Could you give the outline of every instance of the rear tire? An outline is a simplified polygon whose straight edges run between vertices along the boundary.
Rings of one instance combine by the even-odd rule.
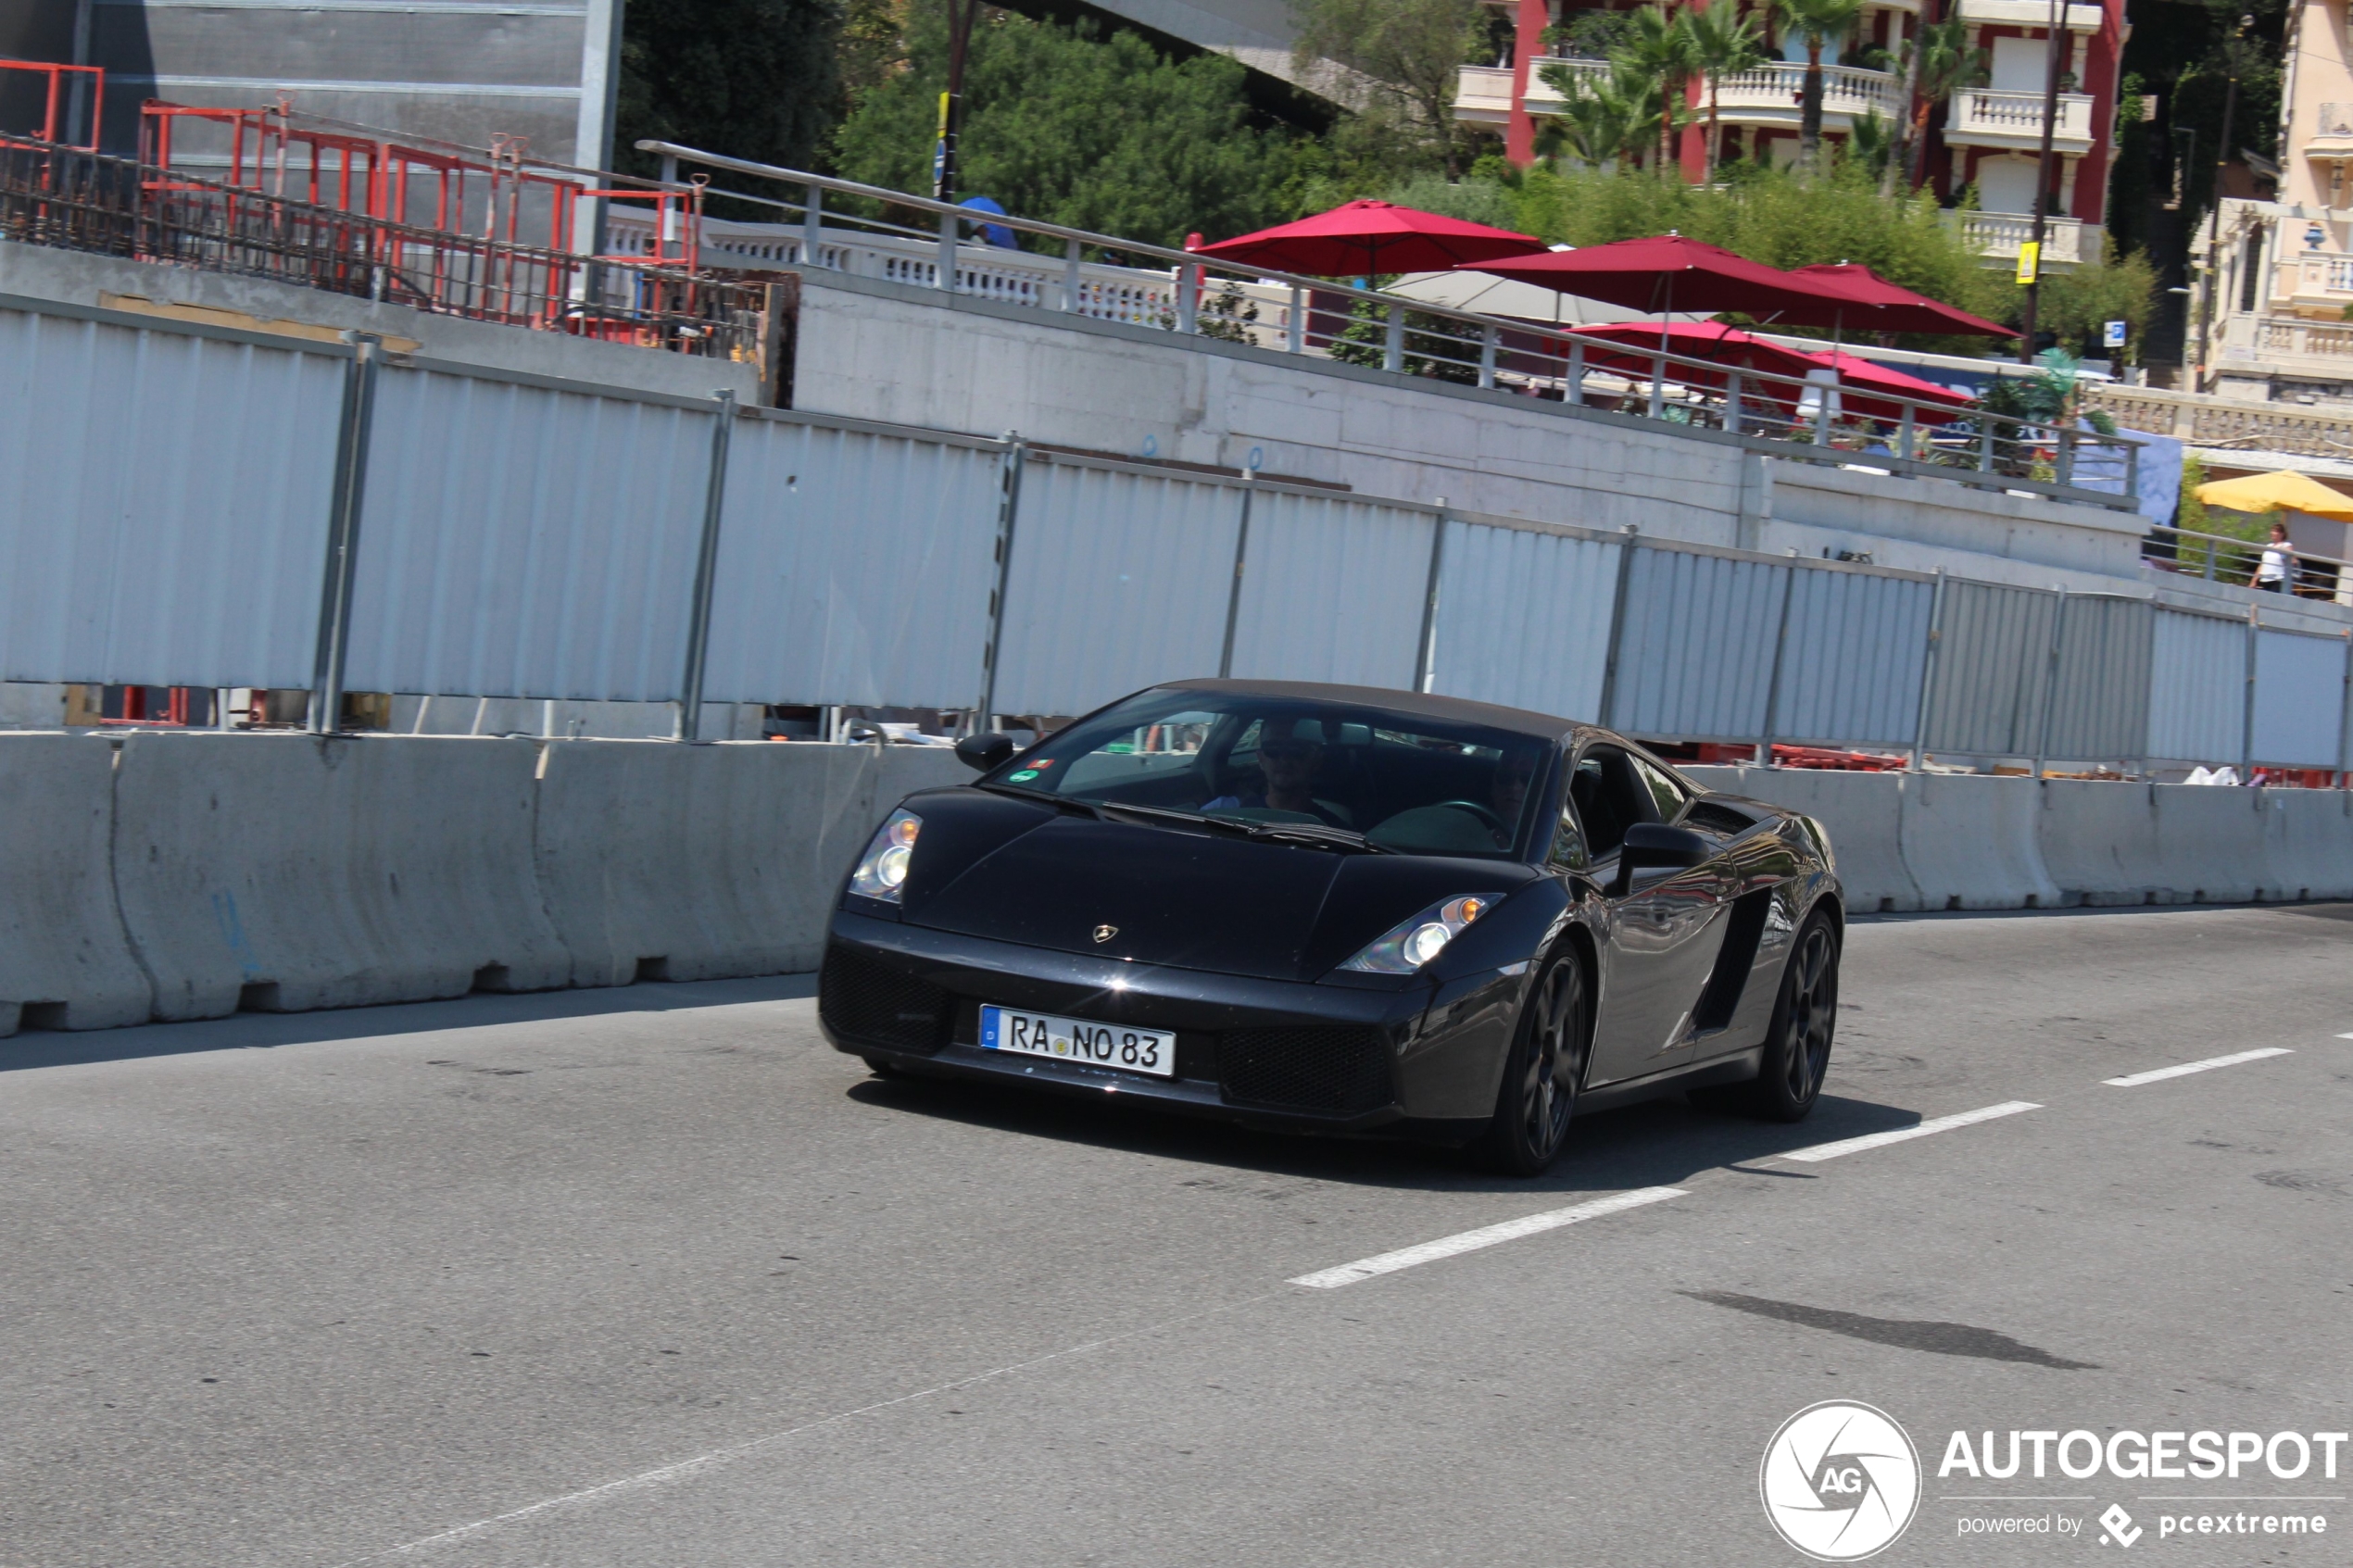
[[[1532,986],[1505,1067],[1493,1119],[1472,1148],[1482,1164],[1503,1174],[1525,1178],[1541,1174],[1560,1154],[1585,1073],[1591,1040],[1590,991],[1582,963],[1573,951],[1564,951],[1548,962]]]
[[[1778,993],[1757,1079],[1709,1093],[1702,1101],[1781,1123],[1800,1122],[1809,1114],[1820,1093],[1833,1043],[1836,1014],[1840,945],[1834,924],[1827,914],[1817,910],[1800,928]]]

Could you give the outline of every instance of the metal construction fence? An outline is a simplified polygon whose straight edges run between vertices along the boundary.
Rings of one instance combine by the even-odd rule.
[[[2073,763],[2221,762],[2345,770],[2353,643],[2292,598],[2239,618],[2115,594],[2032,589],[1855,563],[1781,557],[1036,448],[1022,444],[534,377],[384,354],[372,339],[317,344],[201,324],[0,296],[0,678],[15,681],[309,689],[315,723],[332,723],[348,691],[675,703],[691,736],[703,701],[931,708],[987,715],[1068,716],[1156,680],[1218,673],[1411,687],[1598,720],[1642,737],[1766,746],[1776,742]]]

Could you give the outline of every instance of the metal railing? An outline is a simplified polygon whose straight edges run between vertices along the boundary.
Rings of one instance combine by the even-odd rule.
[[[59,144],[13,139],[0,143],[0,237],[35,245],[275,281],[468,319],[722,358],[749,358],[758,351],[764,298],[761,289],[704,278],[683,270],[598,258],[504,240],[409,225],[283,198]]]
[[[2253,587],[2268,543],[2171,525],[2154,525],[2143,545],[2142,558],[2150,567],[2214,582]],[[2289,545],[2291,569],[2281,592],[2297,597],[2353,605],[2353,562],[2301,549]]]
[[[800,200],[714,186],[709,192],[799,216],[792,264],[864,271],[917,286],[992,297],[1044,312],[1106,318],[1295,355],[1318,357],[1404,377],[1504,392],[1729,436],[1796,460],[1928,477],[2133,510],[2141,443],[2084,430],[2062,429],[1929,398],[1834,382],[1827,369],[1800,375],[1752,369],[1564,328],[1410,299],[1358,284],[1224,263],[1189,252],[1011,215],[986,214],[904,193],[648,140],[639,148],[707,168],[800,188]],[[988,224],[1027,242],[1019,249],[965,242],[963,230]],[[892,214],[929,218],[934,231],[898,221]],[[724,253],[724,242],[705,238],[710,254]]]

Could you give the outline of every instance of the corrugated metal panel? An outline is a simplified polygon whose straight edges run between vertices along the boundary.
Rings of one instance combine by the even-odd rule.
[[[2340,727],[2344,709],[2347,647],[2345,639],[2264,630],[2258,633],[2253,724],[2253,759],[2256,763],[2335,769],[2340,761]]]
[[[1408,688],[1414,684],[1435,526],[1433,515],[1364,502],[1261,491],[1254,495],[1231,673],[1238,678],[1291,679]]]
[[[379,380],[359,549],[347,684],[355,690],[659,701],[678,696],[709,461],[711,415],[675,408],[562,393],[450,374],[385,370]]]
[[[1762,734],[1772,656],[1787,566],[1639,546],[1629,578],[1610,724],[1622,731],[1643,735],[1752,739]]]
[[[2154,611],[2149,727],[2145,754],[2151,758],[2210,765],[2239,762],[2244,746],[2246,626],[2234,621],[2158,608]]]
[[[1233,582],[1234,554],[1244,497],[1237,486],[1033,461],[1026,472],[1014,540],[996,688],[996,708],[1010,714],[1076,715],[1157,681],[1217,674]]]
[[[732,440],[705,690],[710,700],[968,708],[979,697],[1004,460],[995,450],[752,419],[739,420]]]
[[[1874,744],[1908,746],[1916,734],[1919,692],[1934,586],[1931,583],[1860,572],[1799,568],[1795,570],[1773,728],[1777,739],[1838,745]]]
[[[2154,606],[2147,600],[2113,596],[2071,595],[2065,600],[2058,679],[2045,752],[2050,759],[2132,762],[2141,758],[2149,709]]]
[[[1439,693],[1591,721],[1599,713],[1618,559],[1623,544],[1456,521],[1447,522],[1437,616],[1432,690]]]
[[[333,358],[24,313],[0,311],[0,670],[9,681],[307,687],[311,679],[344,363]]]
[[[2049,667],[2057,594],[1948,580],[1931,692],[1927,750],[1986,757],[2032,757],[2037,744]]]

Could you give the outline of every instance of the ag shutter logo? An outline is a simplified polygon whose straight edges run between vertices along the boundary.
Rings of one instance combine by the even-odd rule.
[[[2120,1505],[2112,1503],[2099,1517],[2098,1522],[2104,1528],[2101,1538],[2103,1545],[2110,1541],[2122,1547],[2131,1548],[2144,1533],[2143,1529],[2135,1525],[2131,1516]]]
[[[1768,1445],[1760,1470],[1760,1494],[1768,1519],[1789,1544],[1806,1556],[1821,1562],[1843,1562],[1869,1558],[1900,1537],[1912,1521],[1919,1500],[1921,1464],[1909,1437],[1894,1420],[1874,1407],[1845,1401],[1826,1401],[1804,1409],[1782,1424]]]

